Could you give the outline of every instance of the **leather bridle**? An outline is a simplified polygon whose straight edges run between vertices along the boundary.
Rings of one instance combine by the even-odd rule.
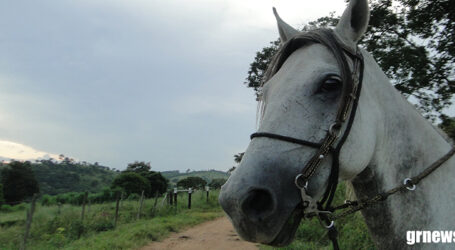
[[[302,200],[302,205],[303,217],[308,218],[317,217],[320,221],[322,225],[328,229],[328,235],[333,244],[334,249],[338,249],[337,236],[337,232],[334,225],[334,220],[360,210],[373,204],[384,200],[390,195],[402,190],[414,190],[416,184],[440,166],[455,153],[455,149],[453,149],[417,176],[405,179],[402,185],[368,199],[356,201],[347,201],[343,205],[335,207],[331,207],[331,203],[334,197],[338,182],[339,172],[339,157],[341,149],[350,133],[357,109],[359,99],[363,80],[364,62],[363,57],[358,47],[354,52],[338,40],[332,30],[318,30],[335,41],[335,45],[342,57],[342,61],[345,65],[338,65],[345,70],[347,64],[346,55],[352,59],[353,63],[353,70],[344,78],[340,104],[337,111],[335,120],[328,128],[326,136],[319,142],[313,142],[292,137],[266,132],[259,132],[251,134],[251,139],[263,137],[301,145],[316,148],[317,152],[313,155],[303,168],[301,172],[295,178],[295,184],[300,191]],[[332,164],[327,187],[321,200],[317,201],[307,193],[307,188],[309,180],[315,173],[320,165],[330,153],[332,156]],[[350,208],[350,210],[339,215],[333,215],[334,210]],[[318,40],[313,42],[318,42],[328,47],[328,45]],[[345,126],[344,133],[340,134]]]
[[[353,71],[349,75],[346,81],[342,83],[343,89],[341,98],[334,122],[329,126],[325,138],[320,142],[312,142],[291,137],[267,132],[259,132],[251,134],[251,139],[261,137],[265,137],[311,147],[319,149],[310,159],[303,168],[301,173],[296,176],[295,181],[296,186],[300,189],[302,198],[303,209],[307,218],[315,214],[319,216],[329,209],[332,200],[337,186],[339,169],[339,153],[346,139],[350,132],[356,112],[362,84],[364,63],[362,55],[357,48],[354,53],[340,42],[336,42],[337,48],[342,54],[344,58],[343,62],[347,64],[346,54],[353,60]],[[307,186],[310,179],[315,173],[320,165],[329,154],[332,154],[333,161],[329,178],[329,183],[321,201],[315,202],[311,196],[307,194]],[[324,30],[326,35],[330,36],[336,41],[335,35],[332,31]],[[340,132],[347,121],[342,137]],[[321,207],[325,202],[325,208]]]

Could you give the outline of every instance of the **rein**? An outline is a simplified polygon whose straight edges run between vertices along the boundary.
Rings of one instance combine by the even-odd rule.
[[[358,48],[353,52],[336,39],[332,30],[321,30],[321,34],[336,42],[330,45],[336,48],[335,50],[331,49],[335,56],[341,57],[341,63],[338,59],[339,66],[344,74],[343,90],[341,99],[334,122],[330,125],[326,135],[322,142],[312,142],[287,136],[265,132],[260,132],[254,133],[249,137],[252,139],[262,137],[278,140],[319,149],[317,151],[304,167],[301,173],[295,177],[295,184],[300,190],[302,201],[302,209],[304,217],[308,219],[313,217],[317,217],[322,225],[328,230],[328,235],[332,243],[335,250],[339,249],[337,239],[337,231],[335,227],[334,221],[385,200],[391,195],[399,191],[414,190],[417,184],[424,178],[430,174],[455,154],[455,148],[453,148],[446,154],[427,168],[420,174],[411,178],[406,178],[401,185],[382,193],[376,195],[370,198],[353,201],[347,201],[343,204],[335,207],[330,206],[338,184],[339,172],[339,154],[351,130],[357,109],[359,99],[363,80],[364,62],[363,57]],[[321,164],[328,154],[332,154],[333,159],[327,187],[321,200],[317,201],[307,193],[308,182]],[[346,54],[354,61],[353,72],[343,72],[349,69],[346,58]],[[316,40],[330,49],[330,47],[324,39],[320,40]],[[349,209],[338,214],[332,212],[343,209]],[[341,137],[341,131],[344,124],[347,125]],[[281,64],[287,58],[281,59]],[[339,138],[338,145],[334,145]],[[291,38],[290,43],[295,42]],[[291,45],[294,49],[296,45]],[[279,70],[279,66],[275,72]]]

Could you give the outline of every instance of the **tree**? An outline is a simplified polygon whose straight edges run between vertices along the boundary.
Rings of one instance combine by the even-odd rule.
[[[200,177],[188,177],[184,179],[178,181],[177,184],[178,187],[189,188],[203,188],[207,183],[205,180]]]
[[[235,163],[239,164],[241,161],[243,157],[245,152],[241,152],[243,153],[239,153],[235,155],[234,154],[234,159]]]
[[[165,192],[166,192],[168,184],[168,180],[162,176],[160,172],[151,171],[151,167],[149,161],[148,163],[135,161],[134,163],[129,163],[127,169],[123,172],[133,172],[138,174],[145,178],[149,181],[150,185],[150,195],[154,195],[158,193],[158,195],[160,195]]]
[[[369,27],[365,35],[359,44],[370,52],[398,90],[406,97],[414,99],[418,108],[429,118],[434,120],[435,116],[441,116],[443,108],[450,106],[455,90],[455,5],[449,0],[371,0],[371,14]],[[262,78],[271,58],[279,48],[278,41],[274,41],[257,53],[255,58],[249,69],[245,84],[255,90],[256,94],[260,96]],[[306,30],[316,27],[333,27],[340,19],[332,15],[320,18],[302,28]]]
[[[3,186],[3,192],[4,198],[6,202],[20,202],[27,198],[32,197],[36,193],[40,192],[39,186],[31,167],[31,163],[28,161],[24,162],[14,161],[1,171],[1,182]]]
[[[140,194],[141,194],[143,190],[146,196],[150,196],[151,192],[151,186],[149,181],[144,177],[134,172],[123,172],[114,179],[111,187],[114,188],[118,187],[123,189],[123,192],[124,190],[127,196],[128,196],[133,193]]]
[[[149,163],[134,161],[136,162],[128,164],[126,171],[129,171],[139,173],[139,174],[144,172],[148,172],[151,170],[150,161]]]
[[[229,174],[231,174],[234,170],[235,172],[236,166],[233,166],[226,172]]]
[[[209,185],[212,188],[217,189],[221,188],[222,184],[223,186],[224,184],[227,180],[223,178],[216,178],[212,180]]]
[[[165,177],[164,178],[160,172],[158,172],[150,171],[147,176],[148,181],[149,180],[151,188],[151,195],[153,195],[153,196],[157,194],[160,195],[166,192],[167,190],[168,185],[168,181]]]
[[[441,124],[438,126],[453,140],[455,140],[455,118],[451,118],[443,115],[441,118],[442,120]]]
[[[240,163],[242,160],[245,153],[246,152],[240,152],[242,153],[235,154],[234,157],[234,162],[238,164],[240,164]],[[231,174],[236,168],[236,166],[234,166],[230,168],[227,172],[229,174]]]
[[[0,206],[5,202],[4,197],[3,190],[3,186],[4,185],[0,184]]]

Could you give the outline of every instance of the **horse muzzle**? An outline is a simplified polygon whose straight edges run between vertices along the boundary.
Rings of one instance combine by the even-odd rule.
[[[283,206],[276,194],[266,187],[250,187],[245,190],[233,190],[235,185],[231,186],[228,181],[222,188],[219,199],[220,204],[229,217],[239,235],[245,240],[265,244],[276,246],[283,246],[289,244],[292,240],[302,217],[301,209],[297,209],[297,206],[291,207]]]

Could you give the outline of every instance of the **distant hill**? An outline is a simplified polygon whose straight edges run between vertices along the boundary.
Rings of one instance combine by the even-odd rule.
[[[38,162],[32,163],[32,168],[39,185],[41,194],[48,194],[52,195],[69,192],[81,192],[85,191],[92,192],[100,192],[105,187],[110,187],[112,181],[118,173],[116,171],[112,170],[107,167],[96,164],[82,163],[77,163],[67,159],[60,162],[51,160],[42,160]],[[4,163],[0,165],[0,169],[6,166]]]
[[[107,167],[96,164],[92,164],[84,162],[75,162],[67,158],[63,161],[49,160],[42,160],[32,163],[32,168],[39,185],[41,194],[45,194],[54,195],[69,192],[81,192],[85,191],[92,192],[100,192],[105,187],[110,187],[112,181],[115,177],[119,173]],[[181,179],[193,176],[201,177],[209,183],[212,179],[219,178],[227,179],[229,176],[226,172],[213,170],[207,171],[194,171],[190,172],[168,171],[160,172],[168,180],[171,187],[173,186]],[[8,165],[5,163],[0,163],[0,170]]]
[[[229,177],[228,173],[221,171],[214,170],[211,170],[207,171],[194,171],[186,173],[187,172],[171,171],[164,171],[160,173],[166,178],[169,179],[170,183],[172,186],[177,183],[180,179],[186,178],[191,176],[195,176],[200,177],[207,181],[209,184],[212,179],[218,178],[222,178],[226,179]]]

